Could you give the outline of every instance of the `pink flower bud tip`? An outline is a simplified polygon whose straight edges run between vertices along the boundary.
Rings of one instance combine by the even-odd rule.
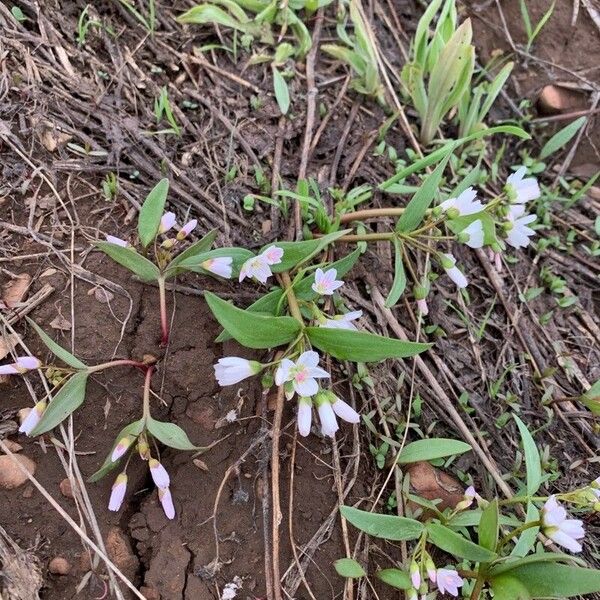
[[[159,234],[163,234],[169,231],[175,225],[176,221],[176,215],[172,212],[165,212],[161,219],[158,231]]]
[[[196,219],[194,219],[187,222],[180,230],[177,235],[177,239],[181,241],[187,237],[196,227],[198,222]]]

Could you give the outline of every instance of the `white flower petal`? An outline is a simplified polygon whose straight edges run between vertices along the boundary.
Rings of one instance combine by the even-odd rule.
[[[360,416],[349,404],[339,398],[332,404],[332,408],[336,415],[345,421],[349,423],[360,423]]]
[[[298,407],[298,413],[297,417],[298,431],[301,436],[305,437],[310,434],[312,418],[312,406],[308,403],[300,400]]]
[[[291,380],[293,376],[291,372],[295,365],[290,359],[285,358],[280,361],[278,368],[275,373],[275,383],[279,386],[286,382]]]
[[[319,388],[318,384],[314,378],[308,378],[300,381],[293,380],[294,389],[299,396],[309,397],[313,396],[318,393]]]
[[[328,402],[323,402],[318,408],[319,417],[321,424],[321,431],[324,436],[334,437],[336,432],[339,428],[336,417],[331,404]]]
[[[171,520],[175,518],[175,510],[170,490],[168,487],[163,489],[159,488],[158,493],[159,499],[163,508],[163,510],[167,518]]]
[[[170,484],[170,478],[167,471],[161,463],[155,459],[152,458],[149,460],[150,472],[153,480],[156,486],[163,489],[168,488]]]

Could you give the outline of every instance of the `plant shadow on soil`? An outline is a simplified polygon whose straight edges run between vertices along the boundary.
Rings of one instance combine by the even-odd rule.
[[[197,446],[216,445],[198,458],[205,464],[195,465],[191,453],[162,449],[161,459],[170,474],[177,518],[171,522],[165,518],[146,466],[135,453],[128,467],[128,495],[120,513],[110,513],[106,507],[116,470],[96,484],[87,485],[110,558],[149,596],[157,592],[162,600],[217,598],[224,585],[239,576],[243,582],[242,597],[261,598],[265,594],[262,496],[268,492],[263,476],[270,457],[269,436],[234,469],[224,485],[216,511],[220,569],[215,571],[214,503],[226,472],[261,434],[261,389],[253,383],[220,389],[215,381],[212,365],[222,355],[249,355],[234,342],[212,343],[220,331],[202,297],[168,293],[169,310],[176,304],[169,352],[159,349],[158,289],[134,282],[123,269],[96,252],[87,259],[86,268],[123,286],[132,297],[131,317],[119,345],[121,322],[129,311],[130,300],[116,293],[109,303],[99,301],[93,285],[78,281],[74,290],[76,355],[89,365],[109,360],[119,343],[116,356],[140,359],[147,353],[160,358],[152,382],[152,410],[154,418],[179,424]],[[75,589],[91,563],[76,534],[34,489],[27,484],[16,489],[0,491],[0,522],[10,525],[11,535],[24,547],[37,546],[36,553],[44,565],[55,556],[65,557],[72,567],[69,576],[48,575],[42,597],[54,600],[74,598]],[[73,417],[79,464],[85,478],[101,465],[122,426],[140,417],[143,375],[134,369],[120,367],[99,373],[89,384],[86,401]],[[294,514],[298,543],[306,543],[333,509],[336,498],[331,470],[299,444],[296,455]],[[36,477],[76,520],[73,500],[60,495],[59,484],[66,474],[52,445],[21,436],[12,438],[24,446],[22,453],[37,462]],[[332,563],[343,552],[336,532],[318,551],[320,571],[312,585],[319,597],[327,597],[343,584],[332,571]],[[286,462],[293,428],[284,426],[294,417],[290,406],[286,408],[282,441],[282,545],[281,564],[283,572],[293,559],[287,540],[287,512],[289,473]],[[50,334],[56,334],[48,324],[59,314],[70,314],[70,296],[57,294],[30,315]],[[24,383],[13,377],[3,387],[3,409],[17,409],[30,405]],[[31,329],[25,338],[31,349],[51,365],[53,358]],[[61,272],[41,279],[61,291],[68,282]],[[309,443],[313,453],[328,452],[328,446],[313,436]],[[226,424],[225,415],[239,408],[238,421]],[[52,336],[69,348],[69,334]],[[23,265],[37,279],[41,271],[34,265]],[[104,587],[98,582],[99,596]]]

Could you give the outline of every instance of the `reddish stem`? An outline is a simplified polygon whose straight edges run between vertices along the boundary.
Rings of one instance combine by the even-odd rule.
[[[160,307],[161,329],[161,346],[163,347],[167,346],[169,339],[169,328],[167,311],[166,302],[166,298],[165,281],[161,276],[158,280]]]

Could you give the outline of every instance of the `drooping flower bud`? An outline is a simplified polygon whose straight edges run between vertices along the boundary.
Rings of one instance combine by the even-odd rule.
[[[47,405],[46,401],[40,401],[34,406],[23,420],[19,428],[19,432],[24,433],[28,435],[33,431],[39,422],[45,410]]]
[[[158,488],[158,496],[164,511],[164,512],[168,519],[172,520],[175,516],[175,510],[170,490],[167,486],[166,488]]]
[[[158,488],[164,489],[169,487],[170,483],[170,478],[167,471],[161,463],[157,460],[151,457],[149,460],[150,473],[155,484]]]
[[[304,397],[300,397],[298,404],[298,412],[297,417],[298,431],[301,436],[305,437],[310,434],[312,419],[312,402],[310,398]]]
[[[108,507],[110,511],[117,511],[121,508],[126,491],[128,478],[126,473],[122,471],[116,478],[113,484]]]
[[[181,241],[187,237],[196,227],[198,222],[196,219],[192,219],[185,224],[180,230],[177,235],[177,240]]]
[[[115,446],[111,455],[111,461],[114,462],[121,458],[127,451],[136,438],[133,436],[125,436],[119,440]]]

